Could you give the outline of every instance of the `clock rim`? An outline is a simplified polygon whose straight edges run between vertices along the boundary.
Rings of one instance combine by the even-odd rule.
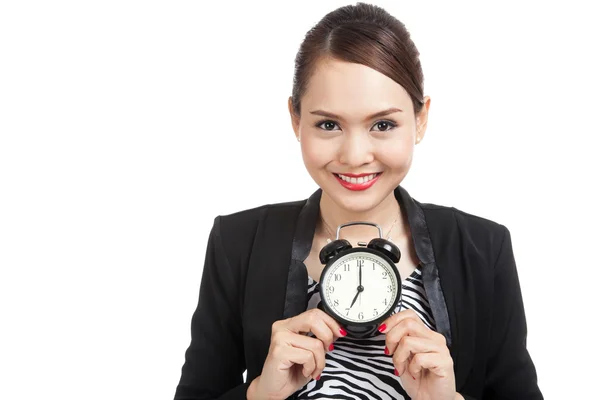
[[[400,300],[402,293],[402,282],[400,274],[396,265],[387,255],[376,250],[368,248],[361,248],[355,247],[341,252],[337,254],[331,259],[328,262],[322,270],[319,281],[319,291],[321,298],[321,304],[325,312],[339,322],[346,325],[361,327],[366,327],[376,325],[387,318],[394,313],[394,309]],[[356,252],[368,253],[379,257],[391,265],[398,284],[398,290],[392,307],[386,312],[376,319],[360,322],[351,321],[339,316],[329,305],[325,299],[323,285],[321,285],[323,278],[336,261],[342,257]]]

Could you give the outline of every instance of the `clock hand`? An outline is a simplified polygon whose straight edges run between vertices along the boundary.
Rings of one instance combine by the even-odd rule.
[[[357,289],[357,292],[351,304],[350,309],[353,306],[360,294],[364,289],[363,286],[359,286]]]
[[[360,291],[357,291],[357,292],[350,306],[351,309],[352,307],[355,303],[358,297],[359,297]]]
[[[359,286],[362,286],[362,264],[360,264],[359,267]]]
[[[357,292],[350,306],[350,308],[352,308],[360,294],[364,289],[362,285],[362,264],[359,264],[359,284],[357,288]]]

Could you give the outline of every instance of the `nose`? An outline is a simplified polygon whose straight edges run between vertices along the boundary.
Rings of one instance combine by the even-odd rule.
[[[340,147],[338,157],[341,164],[347,165],[350,167],[358,167],[373,162],[375,157],[374,156],[373,146],[368,135],[363,132],[353,132],[343,136],[343,141]]]

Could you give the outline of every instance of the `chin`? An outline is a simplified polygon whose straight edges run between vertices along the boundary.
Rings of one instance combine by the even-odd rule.
[[[354,199],[348,199],[344,198],[338,199],[334,198],[334,201],[342,208],[348,212],[358,214],[365,213],[371,210],[376,207],[379,202],[377,201],[372,201],[368,202],[362,201],[358,201]]]
[[[362,213],[367,212],[377,207],[393,190],[393,188],[387,189],[389,185],[385,185],[384,182],[377,182],[377,184],[366,190],[353,192],[341,186],[336,182],[333,183],[327,182],[327,184],[321,186],[324,192],[341,208],[351,213]]]

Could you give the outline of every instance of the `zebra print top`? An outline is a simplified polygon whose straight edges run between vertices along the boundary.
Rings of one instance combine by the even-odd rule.
[[[324,398],[347,399],[410,399],[402,387],[400,378],[394,375],[394,368],[391,357],[384,354],[385,340],[385,334],[379,334],[373,337],[358,339],[343,337],[336,340],[334,350],[326,353],[326,365],[319,380],[312,380],[305,386],[296,392],[297,399],[313,399]],[[414,310],[431,330],[435,330],[435,324],[422,282],[420,263],[410,276],[403,280],[401,298],[394,311],[396,313],[409,308]],[[316,282],[309,276],[309,299],[307,309],[315,308],[321,300]]]

